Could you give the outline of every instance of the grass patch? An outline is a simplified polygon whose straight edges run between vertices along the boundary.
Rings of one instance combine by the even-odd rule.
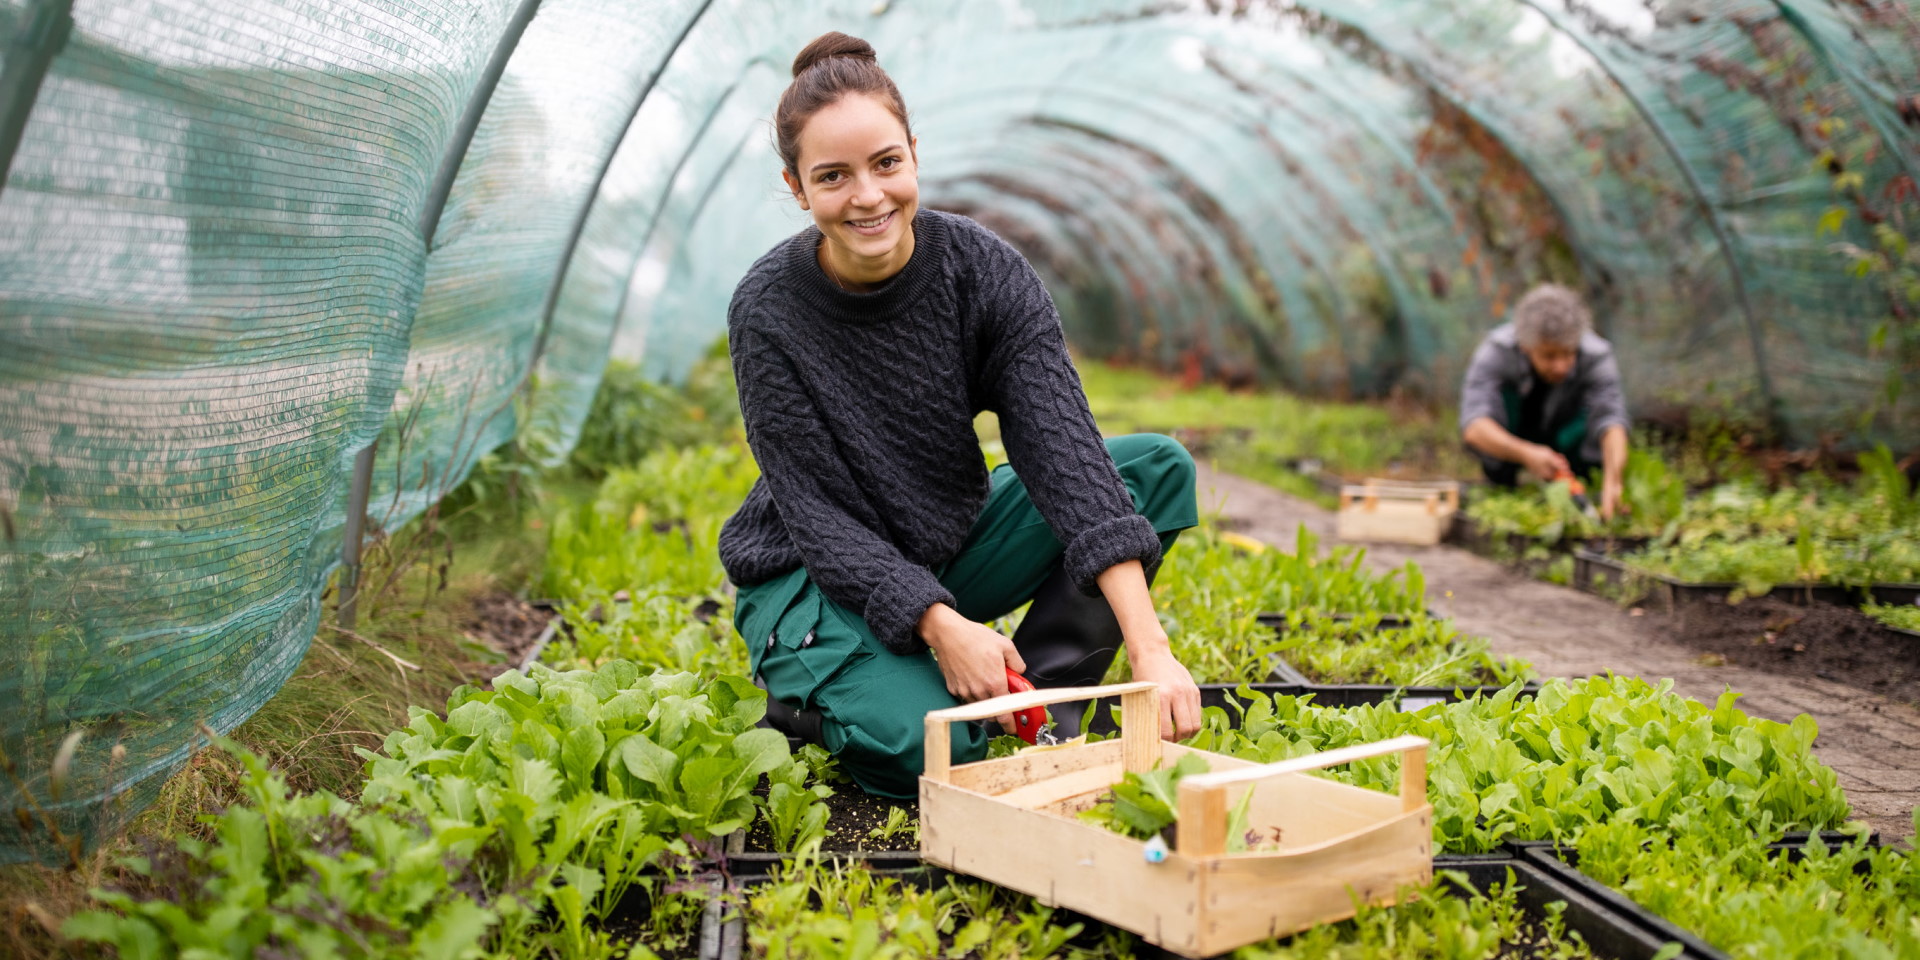
[[[1075,361],[1094,416],[1105,434],[1164,433],[1180,439],[1196,457],[1211,460],[1221,469],[1330,505],[1332,501],[1300,467],[1318,465],[1318,470],[1346,480],[1374,476],[1409,479],[1464,478],[1476,476],[1479,468],[1460,443],[1451,411],[1395,401],[1356,403],[1309,399],[1278,391],[1231,390],[1211,383],[1189,388],[1171,377],[1080,358]]]
[[[322,790],[350,797],[364,778],[356,748],[378,749],[388,731],[406,724],[408,705],[442,703],[459,684],[484,682],[507,667],[502,658],[472,636],[475,605],[482,597],[521,590],[540,563],[547,521],[542,510],[510,523],[414,524],[394,537],[388,550],[371,550],[364,579],[369,585],[391,584],[384,594],[363,593],[356,631],[341,632],[332,602],[296,673],[260,710],[231,733],[230,738],[263,757],[299,792]],[[76,955],[45,932],[71,914],[88,906],[87,889],[104,885],[139,887],[140,879],[117,866],[120,859],[143,852],[149,842],[181,836],[209,838],[204,818],[240,799],[245,772],[225,751],[201,750],[163,785],[155,802],[134,818],[121,835],[102,843],[77,869],[22,865],[0,866],[0,940],[13,945],[15,955],[29,960]],[[427,552],[409,541],[432,538],[435,562],[423,562]],[[449,560],[443,575],[437,561]]]

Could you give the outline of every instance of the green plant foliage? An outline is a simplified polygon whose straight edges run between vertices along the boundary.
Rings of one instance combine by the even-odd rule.
[[[615,602],[609,594],[596,592],[564,604],[561,612],[567,628],[556,635],[540,658],[554,669],[592,669],[614,659],[630,660],[641,668],[713,676],[722,674],[745,675],[750,671],[746,651],[732,626],[733,599],[689,598],[642,589],[633,592],[629,600]]]
[[[1203,757],[1188,752],[1171,766],[1160,766],[1144,773],[1129,771],[1111,787],[1111,798],[1102,800],[1079,814],[1081,820],[1136,839],[1149,839],[1174,825],[1177,819],[1177,791],[1179,781],[1189,775],[1207,772],[1210,766]]]
[[[1283,654],[1312,676],[1331,682],[1398,683],[1482,684],[1529,675],[1530,668],[1520,660],[1491,658],[1484,639],[1463,637],[1446,622],[1425,618],[1425,578],[1414,563],[1381,575],[1364,566],[1364,550],[1340,547],[1321,555],[1316,537],[1301,526],[1293,552],[1250,550],[1223,537],[1215,524],[1205,519],[1199,527],[1186,531],[1167,557],[1154,591],[1175,652],[1200,682],[1263,682],[1270,678],[1275,654]],[[1418,628],[1404,636],[1363,637],[1384,613],[1414,617]],[[1256,615],[1286,611],[1291,629],[1281,638]],[[1359,613],[1352,628],[1345,628],[1327,614]],[[1124,664],[1116,664],[1115,676],[1124,676]]]
[[[1799,861],[1767,851],[1766,842],[1779,838],[1778,830],[1736,824],[1669,837],[1628,821],[1591,826],[1578,842],[1580,870],[1702,938],[1734,958],[1833,958],[1837,960],[1890,960],[1920,956],[1920,862],[1914,851],[1868,846],[1864,836],[1831,849],[1815,837]]]
[[[1309,698],[1269,697],[1241,690],[1251,701],[1240,729],[1232,728],[1224,711],[1212,708],[1191,746],[1265,763],[1408,734],[1430,739],[1428,795],[1435,808],[1434,835],[1437,847],[1452,853],[1491,852],[1504,838],[1572,840],[1593,823],[1625,820],[1676,834],[1724,822],[1777,824],[1789,829],[1825,829],[1845,821],[1849,809],[1833,772],[1811,755],[1817,724],[1804,714],[1788,725],[1750,717],[1733,706],[1737,694],[1724,693],[1713,708],[1672,693],[1670,681],[1655,685],[1636,678],[1598,677],[1575,681],[1548,680],[1537,697],[1519,697],[1515,686],[1496,694],[1402,713],[1392,704],[1344,709],[1314,708]],[[1327,775],[1374,789],[1397,791],[1397,761],[1384,758],[1355,763]]]
[[[585,476],[596,479],[633,464],[662,448],[707,445],[725,442],[739,426],[738,398],[724,338],[719,338],[681,384],[660,383],[645,378],[637,364],[617,359],[608,363],[579,438],[569,456],[570,464]]]
[[[1906,531],[1879,533],[1852,540],[1839,540],[1803,533],[1794,536],[1768,535],[1741,540],[1714,539],[1656,547],[1624,558],[1631,570],[1668,577],[1687,583],[1737,583],[1743,596],[1760,595],[1783,583],[1833,583],[1853,586],[1920,581],[1920,538]]]
[[[594,670],[558,672],[536,665],[525,675],[510,670],[495,679],[491,692],[462,687],[449,700],[445,719],[416,707],[410,725],[389,735],[383,755],[368,754],[368,800],[403,800],[432,816],[501,817],[519,870],[579,846],[588,861],[607,863],[613,876],[636,870],[630,855],[642,837],[713,838],[745,827],[756,815],[753,789],[761,775],[796,765],[783,734],[754,726],[765,713],[765,693],[742,677],[655,673],[643,676],[630,661],[612,661]]]
[[[867,832],[867,839],[885,842],[904,837],[918,841],[919,829],[918,820],[907,813],[905,809],[895,806],[889,806],[887,821]]]
[[[842,960],[853,956],[869,960],[920,960],[937,957],[1027,960],[1063,956],[1068,942],[1082,931],[1082,924],[1059,925],[1053,922],[1053,910],[1029,899],[986,884],[949,878],[944,884],[925,891],[859,867],[836,866],[805,855],[775,872],[769,882],[753,887],[738,899],[737,911],[745,920],[752,955],[770,960]]]
[[[1416,614],[1404,627],[1379,628],[1379,614],[1362,614],[1346,620],[1297,613],[1289,615],[1287,625],[1268,649],[1285,659],[1309,679],[1326,684],[1391,684],[1399,686],[1504,686],[1512,681],[1532,679],[1532,666],[1518,658],[1493,656],[1488,638],[1463,635],[1450,621]]]
[[[1625,509],[1610,522],[1588,517],[1575,503],[1566,484],[1530,484],[1513,489],[1492,488],[1475,491],[1467,513],[1482,533],[1502,537],[1514,533],[1548,543],[1613,537],[1648,538],[1664,535],[1684,510],[1685,483],[1656,455],[1638,448],[1630,451],[1622,476],[1622,499]],[[1589,486],[1589,502],[1597,507],[1597,484]]]
[[[633,466],[610,471],[591,502],[556,514],[539,587],[547,596],[589,597],[621,590],[640,590],[681,597],[705,597],[719,594],[726,577],[718,558],[719,529],[745,497],[759,473],[743,443],[725,445],[660,449]]]
[[[819,802],[835,794],[833,788],[812,780],[810,767],[805,762],[796,762],[769,772],[769,790],[763,813],[772,835],[774,849],[784,851],[798,850],[810,844],[817,846],[828,834],[827,825],[830,813],[827,807]]]
[[[1280,943],[1253,944],[1232,954],[1238,960],[1444,960],[1522,956],[1561,960],[1577,960],[1594,956],[1579,935],[1565,930],[1563,904],[1554,903],[1541,923],[1531,923],[1517,900],[1518,888],[1512,876],[1481,893],[1461,873],[1438,870],[1433,888],[1402,891],[1397,906],[1362,906],[1352,920],[1310,928]],[[1439,887],[1446,882],[1460,889],[1461,895],[1450,895]],[[1527,944],[1525,951],[1512,951],[1512,945]]]
[[[1233,391],[1214,384],[1182,385],[1179,381],[1153,373],[1089,360],[1075,361],[1095,418],[1106,435],[1146,432],[1173,433],[1202,460],[1212,460],[1221,468],[1322,502],[1330,499],[1307,477],[1290,466],[1297,461],[1314,460],[1329,474],[1351,478],[1389,475],[1470,477],[1478,468],[1463,449],[1450,416],[1443,411],[1410,411],[1385,405],[1311,400],[1280,391]]]
[[[406,809],[363,808],[326,792],[290,796],[284,777],[268,769],[263,759],[227,741],[219,741],[245,768],[240,801],[212,820],[211,840],[185,838],[126,863],[159,894],[143,897],[110,888],[93,891],[97,901],[112,909],[77,913],[63,925],[66,937],[113,946],[123,960],[193,956],[293,956],[313,958],[462,958],[481,956],[484,940],[503,913],[527,911],[529,891],[509,891],[490,881],[475,857],[485,832],[442,829]]]
[[[1909,604],[1883,604],[1870,602],[1862,606],[1862,612],[1885,625],[1904,630],[1920,633],[1920,606]]]
[[[1858,456],[1858,464],[1861,470],[1861,499],[1879,504],[1893,524],[1909,524],[1920,518],[1920,497],[1916,497],[1912,484],[1892,453],[1883,443]]]

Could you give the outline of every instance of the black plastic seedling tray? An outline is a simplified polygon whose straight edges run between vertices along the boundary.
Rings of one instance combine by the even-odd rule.
[[[1701,940],[1698,936],[1644,908],[1627,896],[1579,871],[1577,850],[1557,849],[1552,842],[1509,841],[1508,845],[1520,862],[1530,863],[1542,872],[1555,876],[1568,886],[1579,890],[1582,895],[1622,915],[1629,915],[1644,929],[1683,946],[1679,957],[1720,960],[1728,955]],[[1786,833],[1782,839],[1766,846],[1771,856],[1799,860],[1811,838],[1817,836],[1829,847],[1855,841],[1856,835],[1834,831]],[[1878,833],[1867,835],[1868,845],[1877,846],[1883,842]],[[1864,872],[1868,865],[1856,864],[1856,871]]]
[[[1402,629],[1410,625],[1415,618],[1413,615],[1392,613],[1377,615],[1376,629],[1382,630],[1395,629]],[[1288,614],[1274,612],[1256,614],[1257,622],[1283,633],[1289,628]],[[1368,615],[1349,613],[1322,614],[1320,618],[1339,622],[1348,622]],[[1443,619],[1438,613],[1429,609],[1422,612],[1421,616],[1431,620]]]
[[[1688,582],[1664,575],[1633,569],[1622,559],[1583,547],[1574,553],[1573,586],[1604,596],[1598,585],[1606,582],[1641,585],[1646,588],[1646,597],[1665,606],[1668,610],[1694,603],[1723,602],[1742,585],[1729,582]],[[1795,604],[1822,602],[1845,606],[1857,604],[1865,596],[1879,597],[1885,590],[1889,596],[1918,588],[1909,585],[1893,584],[1856,587],[1830,583],[1793,583],[1774,585],[1767,595]]]
[[[1445,541],[1475,554],[1496,559],[1508,559],[1522,557],[1535,546],[1544,547],[1551,551],[1565,549],[1565,541],[1548,541],[1516,532],[1499,533],[1487,530],[1468,513],[1457,515]]]
[[[1278,686],[1297,687],[1316,694],[1315,704],[1326,706],[1342,706],[1372,705],[1390,700],[1424,701],[1404,709],[1417,709],[1430,703],[1467,698],[1476,695],[1488,696],[1504,687],[1486,684],[1398,686],[1387,684],[1330,684],[1320,682],[1302,672],[1283,657],[1277,654],[1270,656],[1271,670],[1268,683]],[[1531,682],[1523,688],[1523,695],[1537,693],[1540,685]]]
[[[1674,960],[1729,960],[1726,955],[1690,932],[1653,913],[1619,892],[1588,877],[1550,848],[1533,848],[1525,851],[1520,861],[1528,863],[1592,909],[1611,916],[1621,927],[1636,931],[1631,940],[1641,943],[1652,941],[1662,946],[1677,942],[1681,948]],[[1597,952],[1617,952],[1589,939]],[[1569,914],[1574,901],[1569,899]]]

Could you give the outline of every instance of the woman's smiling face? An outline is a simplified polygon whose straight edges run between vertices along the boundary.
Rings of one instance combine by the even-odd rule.
[[[912,251],[911,223],[918,207],[916,142],[909,138],[903,125],[883,103],[865,94],[850,94],[816,112],[805,124],[799,137],[798,175],[783,170],[783,176],[802,208],[808,210],[826,240],[821,256],[840,282],[877,283],[904,267]]]

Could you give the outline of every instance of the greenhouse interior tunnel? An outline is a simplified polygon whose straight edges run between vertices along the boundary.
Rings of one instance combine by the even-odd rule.
[[[212,731],[230,731],[276,693],[308,651],[336,576],[367,530],[396,530],[458,486],[489,453],[515,440],[548,463],[568,456],[610,360],[672,386],[724,335],[732,288],[755,258],[809,222],[781,184],[768,121],[799,47],[829,28],[869,40],[911,108],[924,205],[970,216],[1011,242],[1044,277],[1077,353],[1237,387],[1279,387],[1308,396],[1450,403],[1475,344],[1533,283],[1554,280],[1582,292],[1619,357],[1637,416],[1710,403],[1792,445],[1920,442],[1920,330],[1911,317],[1920,280],[1904,245],[1920,200],[1920,20],[1908,3],[1871,0],[1303,0],[1293,2],[590,0],[0,0],[0,337],[0,574],[8,809],[0,843],[9,859],[61,859],[44,825],[85,838],[135,815]]]

